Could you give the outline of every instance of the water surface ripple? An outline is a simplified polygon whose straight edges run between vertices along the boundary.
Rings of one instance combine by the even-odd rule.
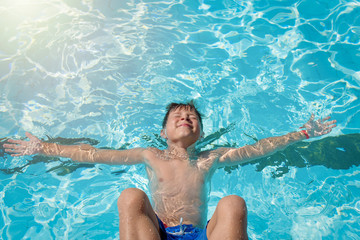
[[[331,136],[360,133],[360,57],[359,53],[360,17],[360,2],[347,0],[315,1],[244,0],[201,1],[185,0],[160,1],[144,0],[115,1],[89,0],[76,1],[64,0],[2,0],[0,8],[0,123],[1,143],[7,138],[21,138],[26,130],[44,139],[72,144],[78,141],[94,144],[98,147],[123,148],[154,146],[163,147],[159,133],[165,105],[170,102],[195,99],[205,116],[204,123],[206,135],[220,136],[210,146],[240,146],[253,143],[257,139],[283,134],[296,130],[306,122],[312,112],[319,118],[329,115],[338,120],[338,127]],[[14,158],[6,155],[0,147],[0,239],[118,239],[118,223],[116,200],[120,192],[127,187],[137,187],[147,191],[147,181],[143,166],[75,165],[66,159],[33,157]],[[292,154],[284,154],[281,161],[272,161],[267,165],[248,165],[233,169],[220,169],[213,178],[208,216],[211,216],[219,199],[228,194],[239,194],[248,202],[249,216],[249,237],[255,239],[359,239],[360,206],[359,167],[329,168],[327,164],[312,165],[313,159],[306,159],[309,154],[300,149],[297,153],[305,162],[301,165],[292,165]],[[353,148],[350,155],[357,164],[360,155]],[[350,154],[345,145],[335,149],[340,153]],[[221,135],[219,128],[227,130]],[[84,137],[90,139],[67,140]]]

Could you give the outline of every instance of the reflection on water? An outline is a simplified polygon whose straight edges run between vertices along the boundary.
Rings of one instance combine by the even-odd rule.
[[[247,200],[249,209],[249,235],[254,239],[320,239],[325,237],[357,239],[359,226],[358,147],[360,114],[359,19],[360,7],[357,2],[348,0],[320,1],[305,0],[299,1],[236,1],[232,0],[212,1],[153,1],[51,0],[45,1],[3,0],[0,7],[0,20],[2,27],[0,34],[0,132],[2,140],[14,136],[23,137],[26,130],[39,137],[62,136],[48,141],[73,144],[83,141],[96,146],[117,149],[150,146],[165,148],[164,142],[158,134],[165,107],[168,102],[195,99],[204,115],[204,129],[206,137],[199,147],[205,149],[223,146],[234,147],[252,143],[265,137],[276,136],[296,130],[306,122],[313,111],[319,118],[331,115],[339,124],[332,135],[320,140],[298,143],[276,154],[252,164],[225,169],[229,174],[221,170],[213,178],[209,215],[213,211],[219,197],[225,194],[239,194]],[[117,238],[117,211],[114,203],[120,191],[128,187],[137,187],[147,191],[146,175],[143,166],[133,167],[73,164],[64,159],[35,157],[11,158],[0,152],[0,204],[2,212],[0,238],[75,239],[102,239]],[[88,139],[68,141],[79,137]]]

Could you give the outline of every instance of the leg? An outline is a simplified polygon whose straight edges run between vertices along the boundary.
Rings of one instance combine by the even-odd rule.
[[[118,199],[117,205],[118,207],[120,221],[119,223],[120,239],[123,240],[129,239],[134,240],[142,239],[140,240],[160,240],[159,227],[158,221],[155,213],[146,194],[142,190],[134,188],[130,188],[123,191]]]
[[[235,195],[231,195],[223,198],[219,201],[213,216],[208,224],[207,231],[207,235],[209,240],[218,239],[234,240],[238,240],[242,239],[246,240],[248,239],[247,232],[247,210],[245,201],[240,197]]]

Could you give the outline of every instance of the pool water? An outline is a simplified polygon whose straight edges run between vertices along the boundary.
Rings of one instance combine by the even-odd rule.
[[[116,201],[121,191],[129,187],[138,187],[149,194],[144,166],[120,166],[77,164],[66,159],[38,156],[12,157],[4,153],[2,145],[8,138],[23,138],[26,130],[45,140],[65,144],[89,143],[99,147],[118,149],[153,146],[165,148],[159,134],[166,105],[173,101],[186,101],[194,99],[203,115],[206,139],[201,146],[206,149],[222,146],[242,146],[266,137],[277,136],[298,130],[309,118],[312,112],[318,117],[330,115],[338,121],[338,127],[327,136],[295,144],[281,152],[246,165],[220,169],[215,174],[211,183],[208,218],[212,216],[219,199],[230,194],[240,195],[246,200],[248,209],[248,234],[251,239],[360,239],[360,100],[360,56],[359,52],[360,30],[360,2],[347,0],[314,1],[310,0],[291,1],[183,0],[164,1],[140,0],[122,1],[84,0],[80,1],[58,0],[2,0],[0,7],[0,171],[0,239],[119,239]]]

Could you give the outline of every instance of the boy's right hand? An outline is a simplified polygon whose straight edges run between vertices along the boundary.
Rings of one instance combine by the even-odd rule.
[[[7,142],[12,144],[4,144],[3,147],[5,148],[5,152],[11,153],[11,156],[18,156],[31,155],[41,153],[42,149],[42,141],[33,135],[27,132],[24,134],[31,140],[29,141],[17,140],[9,139]]]

